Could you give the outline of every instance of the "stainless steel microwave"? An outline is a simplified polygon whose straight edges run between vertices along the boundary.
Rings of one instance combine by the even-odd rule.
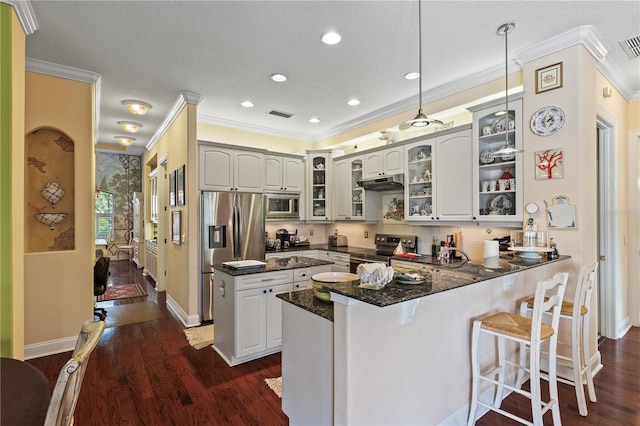
[[[265,193],[266,202],[265,213],[265,220],[300,220],[300,193]]]

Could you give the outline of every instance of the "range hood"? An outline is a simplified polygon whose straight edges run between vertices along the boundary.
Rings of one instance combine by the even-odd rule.
[[[381,191],[400,190],[404,188],[403,181],[403,174],[396,174],[398,175],[387,176],[375,178],[366,179],[357,181],[358,186],[359,186],[366,190],[377,191]]]

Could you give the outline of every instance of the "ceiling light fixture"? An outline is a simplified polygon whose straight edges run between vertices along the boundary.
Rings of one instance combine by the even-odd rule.
[[[423,113],[422,106],[422,33],[421,4],[421,0],[418,0],[418,5],[419,37],[418,41],[419,59],[419,109],[418,113],[414,119],[405,122],[399,125],[399,129],[404,131],[407,130],[418,130],[433,124],[444,125],[441,121],[429,118]]]
[[[347,102],[349,106],[356,106],[360,104],[360,101],[354,97]]]
[[[254,104],[250,101],[246,100],[241,102],[241,106],[245,107],[246,108],[250,108],[254,106]]]
[[[129,112],[135,115],[142,115],[146,114],[148,110],[152,107],[150,104],[141,101],[131,100],[125,100],[121,102],[125,105],[125,106]]]
[[[270,76],[270,78],[275,82],[282,83],[280,82],[284,82],[288,79],[287,78],[286,76],[282,74],[277,73]]]
[[[132,137],[126,136],[115,136],[115,139],[118,140],[119,143],[124,146],[128,146],[132,144],[132,143],[137,139]]]
[[[515,23],[505,23],[498,28],[497,33],[500,35],[504,35],[505,39],[505,109],[502,115],[506,114],[505,131],[505,144],[499,149],[490,154],[490,157],[496,158],[512,156],[516,154],[522,154],[524,151],[515,147],[515,145],[510,143],[509,134],[512,133],[515,139],[515,132],[510,132],[507,125],[509,120],[509,103],[508,92],[509,88],[508,81],[508,33],[512,32],[515,28]]]
[[[139,131],[139,130],[142,126],[142,124],[134,122],[128,121],[118,121],[117,124],[125,131],[131,133],[135,133]]]
[[[409,72],[404,75],[404,78],[408,80],[412,80],[417,79],[420,75],[419,73],[414,71],[415,72]]]
[[[331,31],[326,33],[322,36],[322,42],[328,45],[333,45],[338,44],[341,40],[341,35],[336,32]]]
[[[318,118],[314,117],[312,118],[310,118],[309,121],[311,123],[318,123],[321,121]]]

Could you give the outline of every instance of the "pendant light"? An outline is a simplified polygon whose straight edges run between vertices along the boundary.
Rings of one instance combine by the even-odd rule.
[[[515,28],[515,23],[505,23],[498,28],[497,33],[500,35],[504,35],[505,39],[505,114],[505,124],[504,128],[505,136],[505,144],[498,150],[490,154],[490,157],[496,158],[497,157],[508,157],[523,153],[524,151],[515,147],[515,145],[510,143],[509,138],[508,121],[509,123],[509,103],[508,92],[509,88],[508,81],[508,33],[512,32]]]
[[[423,113],[422,106],[422,37],[421,0],[418,0],[418,7],[419,11],[418,15],[419,25],[419,37],[418,41],[419,51],[419,109],[418,113],[414,119],[405,122],[399,125],[399,129],[403,131],[412,130],[420,130],[432,124],[444,125],[441,121],[429,118]]]

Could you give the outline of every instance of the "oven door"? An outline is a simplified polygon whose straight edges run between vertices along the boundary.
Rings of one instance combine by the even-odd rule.
[[[270,220],[278,220],[289,219],[298,220],[300,219],[299,206],[299,194],[265,194],[266,200],[265,219]]]
[[[350,255],[350,273],[356,274],[356,272],[358,265],[366,263],[384,263],[389,264],[388,258],[382,258],[376,259],[360,257],[356,255]]]

